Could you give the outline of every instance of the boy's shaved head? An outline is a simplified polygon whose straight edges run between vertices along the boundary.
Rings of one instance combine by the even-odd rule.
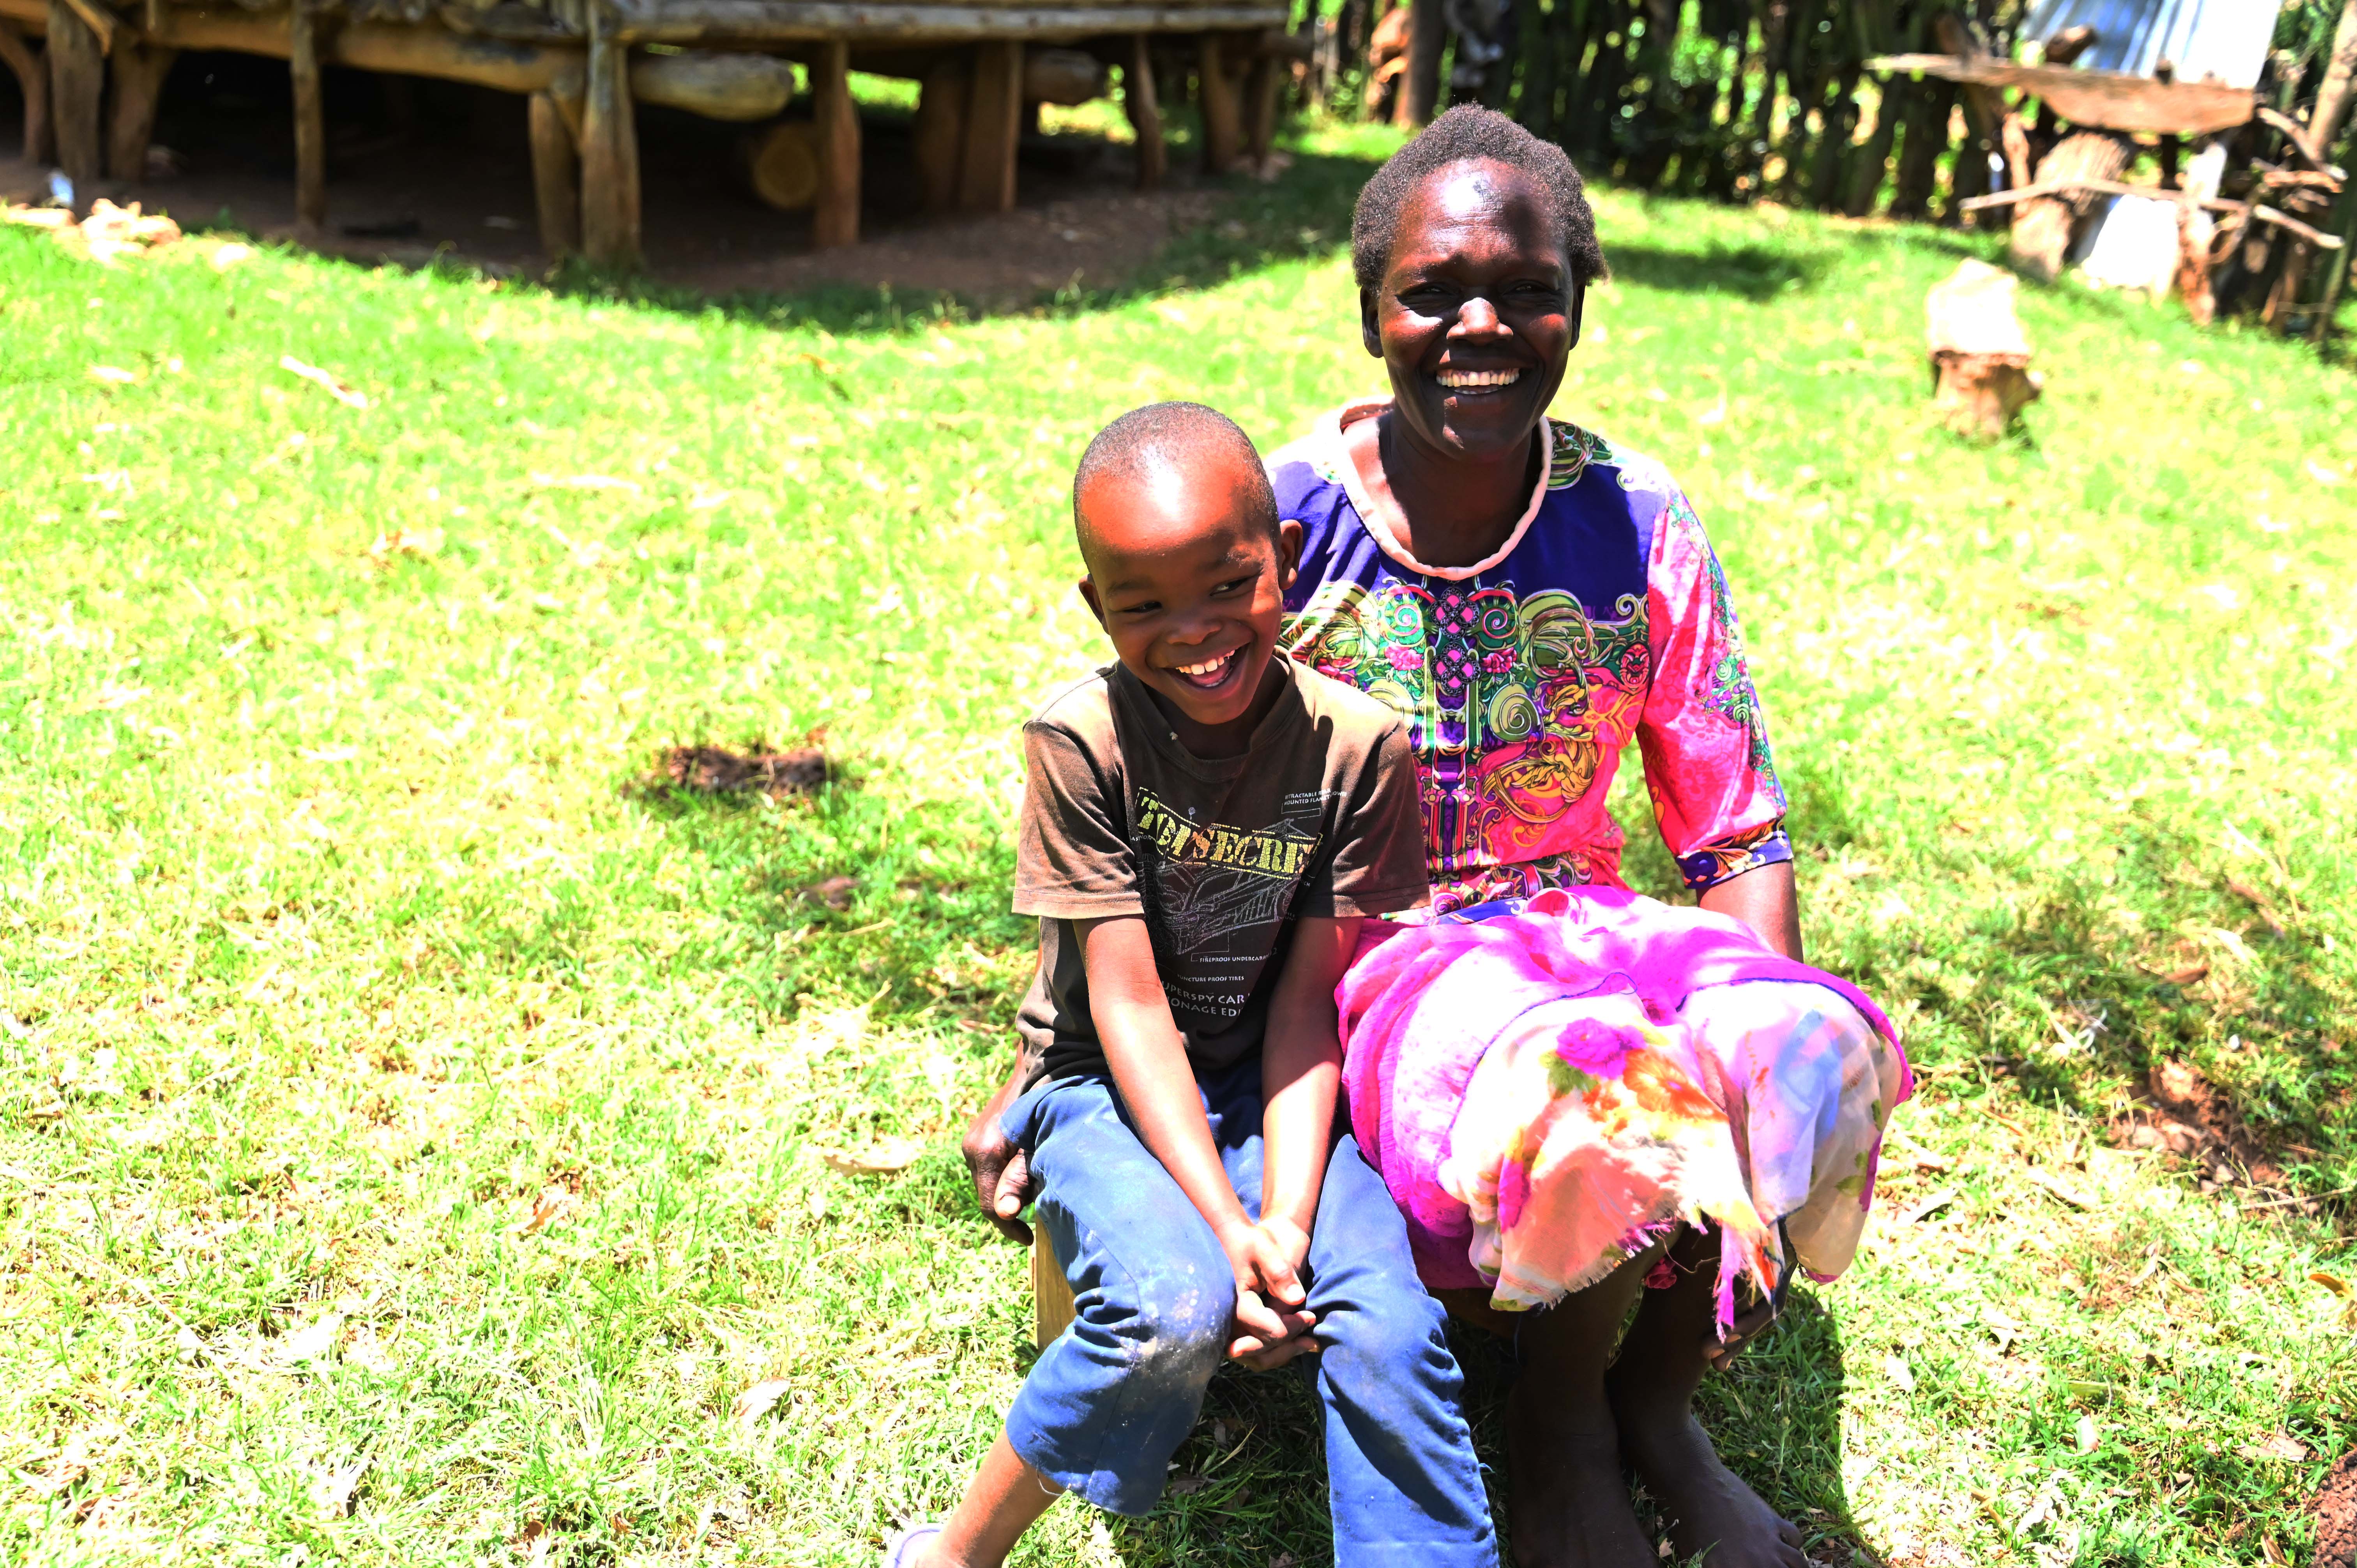
[[[1244,510],[1274,535],[1279,521],[1275,496],[1258,452],[1243,431],[1224,414],[1200,403],[1177,401],[1148,404],[1124,413],[1099,432],[1083,453],[1073,479],[1075,527],[1084,559],[1113,519],[1090,517],[1088,493],[1105,481],[1117,481],[1124,487],[1223,480],[1242,489]]]

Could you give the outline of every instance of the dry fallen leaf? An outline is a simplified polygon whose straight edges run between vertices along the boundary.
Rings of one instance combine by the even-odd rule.
[[[2100,1444],[2100,1433],[2092,1416],[2083,1413],[2077,1419],[2074,1429],[2074,1435],[2077,1450],[2083,1455],[2093,1455]]]
[[[2071,1207],[2092,1210],[2095,1206],[2093,1199],[2073,1188],[2057,1177],[2042,1170],[2032,1168],[2025,1173],[2032,1183]]]
[[[255,253],[253,247],[238,242],[231,242],[219,245],[210,255],[210,263],[216,272],[224,272],[252,258]]]
[[[321,1512],[331,1518],[344,1518],[350,1513],[352,1498],[371,1462],[364,1456],[322,1470],[314,1476],[307,1488],[309,1498]]]
[[[1941,1189],[1914,1204],[1900,1217],[1900,1224],[1910,1224],[1920,1220],[1954,1203],[1960,1195],[1956,1188],[1949,1187]]]
[[[363,411],[369,406],[369,400],[365,395],[327,371],[288,356],[282,356],[279,365],[281,369],[321,387],[347,407]]]
[[[808,889],[808,895],[831,909],[843,912],[850,908],[857,886],[856,879],[846,875],[838,875],[825,880]]]
[[[748,1428],[761,1417],[774,1408],[790,1390],[791,1384],[784,1379],[772,1379],[756,1382],[741,1391],[732,1404],[732,1416],[741,1424]]]
[[[431,558],[439,553],[445,542],[445,532],[441,528],[430,526],[419,529],[397,528],[390,534],[380,532],[366,553],[380,563],[396,555],[404,554],[420,559]]]
[[[2304,1462],[2311,1457],[2310,1451],[2302,1442],[2279,1430],[2260,1441],[2244,1444],[2239,1451],[2244,1457],[2255,1461],[2276,1460],[2288,1462]]]
[[[280,1348],[280,1358],[289,1364],[322,1360],[331,1357],[339,1337],[344,1320],[341,1313],[328,1312],[308,1326],[287,1337]]]
[[[2335,1295],[2345,1298],[2350,1295],[2351,1288],[2347,1283],[2328,1272],[2319,1270],[2311,1272],[2308,1276],[2310,1281],[2322,1286]]]
[[[535,1235],[570,1211],[574,1205],[574,1196],[563,1187],[551,1186],[543,1189],[535,1198],[529,1215],[522,1227],[522,1234]]]
[[[90,367],[90,374],[98,381],[110,384],[130,384],[135,382],[137,377],[134,371],[112,365],[99,364]]]
[[[1902,1392],[1911,1393],[1915,1388],[1915,1380],[1910,1365],[1902,1357],[1893,1355],[1883,1359],[1882,1365],[1885,1373]]]
[[[909,1139],[886,1139],[863,1151],[853,1153],[826,1149],[817,1151],[822,1161],[831,1168],[840,1172],[857,1175],[888,1174],[906,1169],[922,1155],[922,1145]]]

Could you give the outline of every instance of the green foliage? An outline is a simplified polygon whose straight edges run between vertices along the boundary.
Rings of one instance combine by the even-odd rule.
[[[1023,1262],[973,1216],[953,1138],[1000,1069],[1031,934],[1005,911],[1018,717],[1103,651],[1069,585],[1068,466],[1105,416],[1152,397],[1205,398],[1273,446],[1380,376],[1358,345],[1343,241],[1349,193],[1383,134],[1346,132],[1174,247],[1142,290],[981,320],[948,303],[859,297],[717,303],[354,269],[275,251],[216,271],[199,246],[102,270],[23,231],[0,231],[0,378],[12,458],[0,487],[0,1558],[30,1563],[870,1562],[891,1522],[950,1506],[1028,1359]],[[2349,1328],[2313,1269],[2349,1273],[2333,1225],[2108,1144],[2104,1130],[2157,1061],[2198,1068],[2308,1192],[2352,1184],[2352,752],[2345,669],[2357,645],[2350,382],[2282,345],[2061,288],[2022,304],[2050,384],[2020,439],[1985,450],[1939,434],[1925,403],[1920,300],[1970,242],[1604,195],[1598,215],[1614,265],[1558,407],[1674,466],[1724,554],[1792,789],[1812,950],[1892,1005],[1925,1078],[1899,1127],[1867,1253],[1709,1391],[1713,1427],[1734,1461],[1819,1540],[1901,1563],[2255,1563],[2301,1551],[2303,1487],[2350,1442]],[[1024,1563],[1327,1562],[1312,1405],[1289,1379],[1222,1379],[1164,1508],[1134,1525],[1056,1509]],[[656,780],[662,746],[814,737],[839,763],[810,800],[699,797]],[[909,1139],[922,1151],[900,1174],[852,1175],[822,1157]],[[1501,1358],[1469,1339],[1479,1422],[1493,1439]],[[353,409],[279,364],[323,366],[369,399]],[[1667,859],[1637,831],[1631,875],[1666,890]],[[1615,806],[1644,828],[1633,757]]]

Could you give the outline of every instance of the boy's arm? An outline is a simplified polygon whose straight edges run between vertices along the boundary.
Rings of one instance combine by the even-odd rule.
[[[1158,974],[1146,922],[1138,916],[1076,921],[1087,972],[1092,1016],[1111,1073],[1145,1143],[1212,1229],[1236,1275],[1238,1324],[1247,1333],[1273,1344],[1308,1326],[1308,1316],[1297,1310],[1305,1298],[1293,1259],[1243,1208],[1215,1148],[1196,1082]]]
[[[1264,1154],[1262,1224],[1297,1269],[1306,1256],[1332,1143],[1332,1123],[1340,1091],[1341,1054],[1338,1035],[1335,992],[1356,948],[1361,920],[1354,918],[1304,918],[1297,922],[1287,958],[1271,995],[1263,1057]],[[1316,1346],[1305,1338],[1276,1347],[1239,1342],[1231,1351],[1265,1368]]]

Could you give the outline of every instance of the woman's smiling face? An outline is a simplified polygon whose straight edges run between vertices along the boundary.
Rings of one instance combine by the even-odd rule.
[[[1545,191],[1536,179],[1510,165],[1470,159],[1437,169],[1412,189],[1401,211],[1381,288],[1362,297],[1362,328],[1368,350],[1384,359],[1395,396],[1394,413],[1420,445],[1439,453],[1474,461],[1496,461],[1519,452],[1560,384],[1578,328],[1580,293],[1552,221]]]

